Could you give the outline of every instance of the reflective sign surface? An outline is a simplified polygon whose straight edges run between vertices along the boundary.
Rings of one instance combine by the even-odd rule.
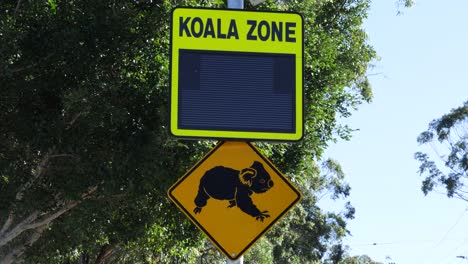
[[[181,137],[258,140],[297,141],[301,139],[303,134],[303,26],[302,17],[296,13],[267,12],[190,8],[175,8],[172,14],[171,43],[171,66],[170,131],[174,136]]]
[[[284,175],[250,143],[240,142],[223,142],[214,147],[211,151],[169,189],[168,194],[170,198],[191,221],[196,224],[225,255],[232,260],[237,260],[289,210],[300,200],[301,194]]]

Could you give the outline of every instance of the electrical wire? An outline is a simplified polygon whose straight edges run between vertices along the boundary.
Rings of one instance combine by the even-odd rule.
[[[466,212],[467,210],[468,212],[468,206],[460,215],[455,222],[447,231],[444,235],[439,241],[432,249],[428,250],[428,252],[435,252],[435,249],[439,247],[447,238],[450,233],[460,222]],[[435,263],[444,263],[445,260],[450,259],[451,259],[458,249],[468,241],[468,238],[467,238],[456,248],[449,254],[448,254]]]

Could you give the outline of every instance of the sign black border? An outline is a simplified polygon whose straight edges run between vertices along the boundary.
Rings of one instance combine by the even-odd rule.
[[[248,142],[242,142],[247,144],[255,153],[261,157],[263,161],[269,165],[280,178],[297,194],[297,198],[282,212],[261,232],[242,250],[234,257],[231,256],[212,236],[182,205],[171,193],[203,163],[223,145],[226,141],[220,142],[214,147],[200,160],[185,174],[174,184],[168,189],[167,194],[170,200],[175,203],[178,208],[209,238],[222,253],[232,261],[236,261],[243,255],[267,232],[293,207],[302,199],[302,195],[296,187],[274,166],[272,162],[259,151],[252,143]]]

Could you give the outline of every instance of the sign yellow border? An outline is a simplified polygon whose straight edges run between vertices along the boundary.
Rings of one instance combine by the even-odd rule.
[[[205,138],[255,140],[290,141],[298,141],[302,139],[304,130],[303,109],[303,65],[304,57],[303,52],[304,48],[303,37],[303,18],[299,13],[283,12],[264,12],[226,9],[182,8],[178,7],[172,10],[171,27],[171,45],[170,84],[171,88],[170,99],[170,131],[173,136],[188,138]],[[263,53],[276,54],[293,54],[296,58],[295,73],[296,71],[295,108],[295,133],[272,132],[230,131],[180,129],[178,125],[179,105],[178,75],[179,63],[179,49],[215,51]],[[269,23],[271,32],[268,39],[260,40],[259,32],[254,29],[251,21]],[[273,24],[279,27],[280,22],[282,27],[282,37],[281,41],[272,34]],[[287,23],[294,23],[295,27],[291,28],[292,32],[287,32]],[[197,37],[193,36],[192,26],[196,33],[203,32],[201,36]],[[212,26],[207,35],[206,30],[209,19]],[[232,22],[236,28],[236,34],[229,34],[232,30]],[[192,22],[194,18],[199,18],[201,23]],[[192,20],[191,24],[187,24],[188,18]],[[256,40],[248,39],[256,36]],[[201,29],[203,22],[205,30]]]

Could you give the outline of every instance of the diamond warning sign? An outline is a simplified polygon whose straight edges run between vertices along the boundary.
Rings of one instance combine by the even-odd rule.
[[[279,170],[250,143],[244,142],[222,142],[216,146],[201,160],[171,187],[168,192],[169,197],[189,219],[201,229],[218,248],[222,252],[231,260],[237,260],[289,210],[300,200],[301,194]]]

